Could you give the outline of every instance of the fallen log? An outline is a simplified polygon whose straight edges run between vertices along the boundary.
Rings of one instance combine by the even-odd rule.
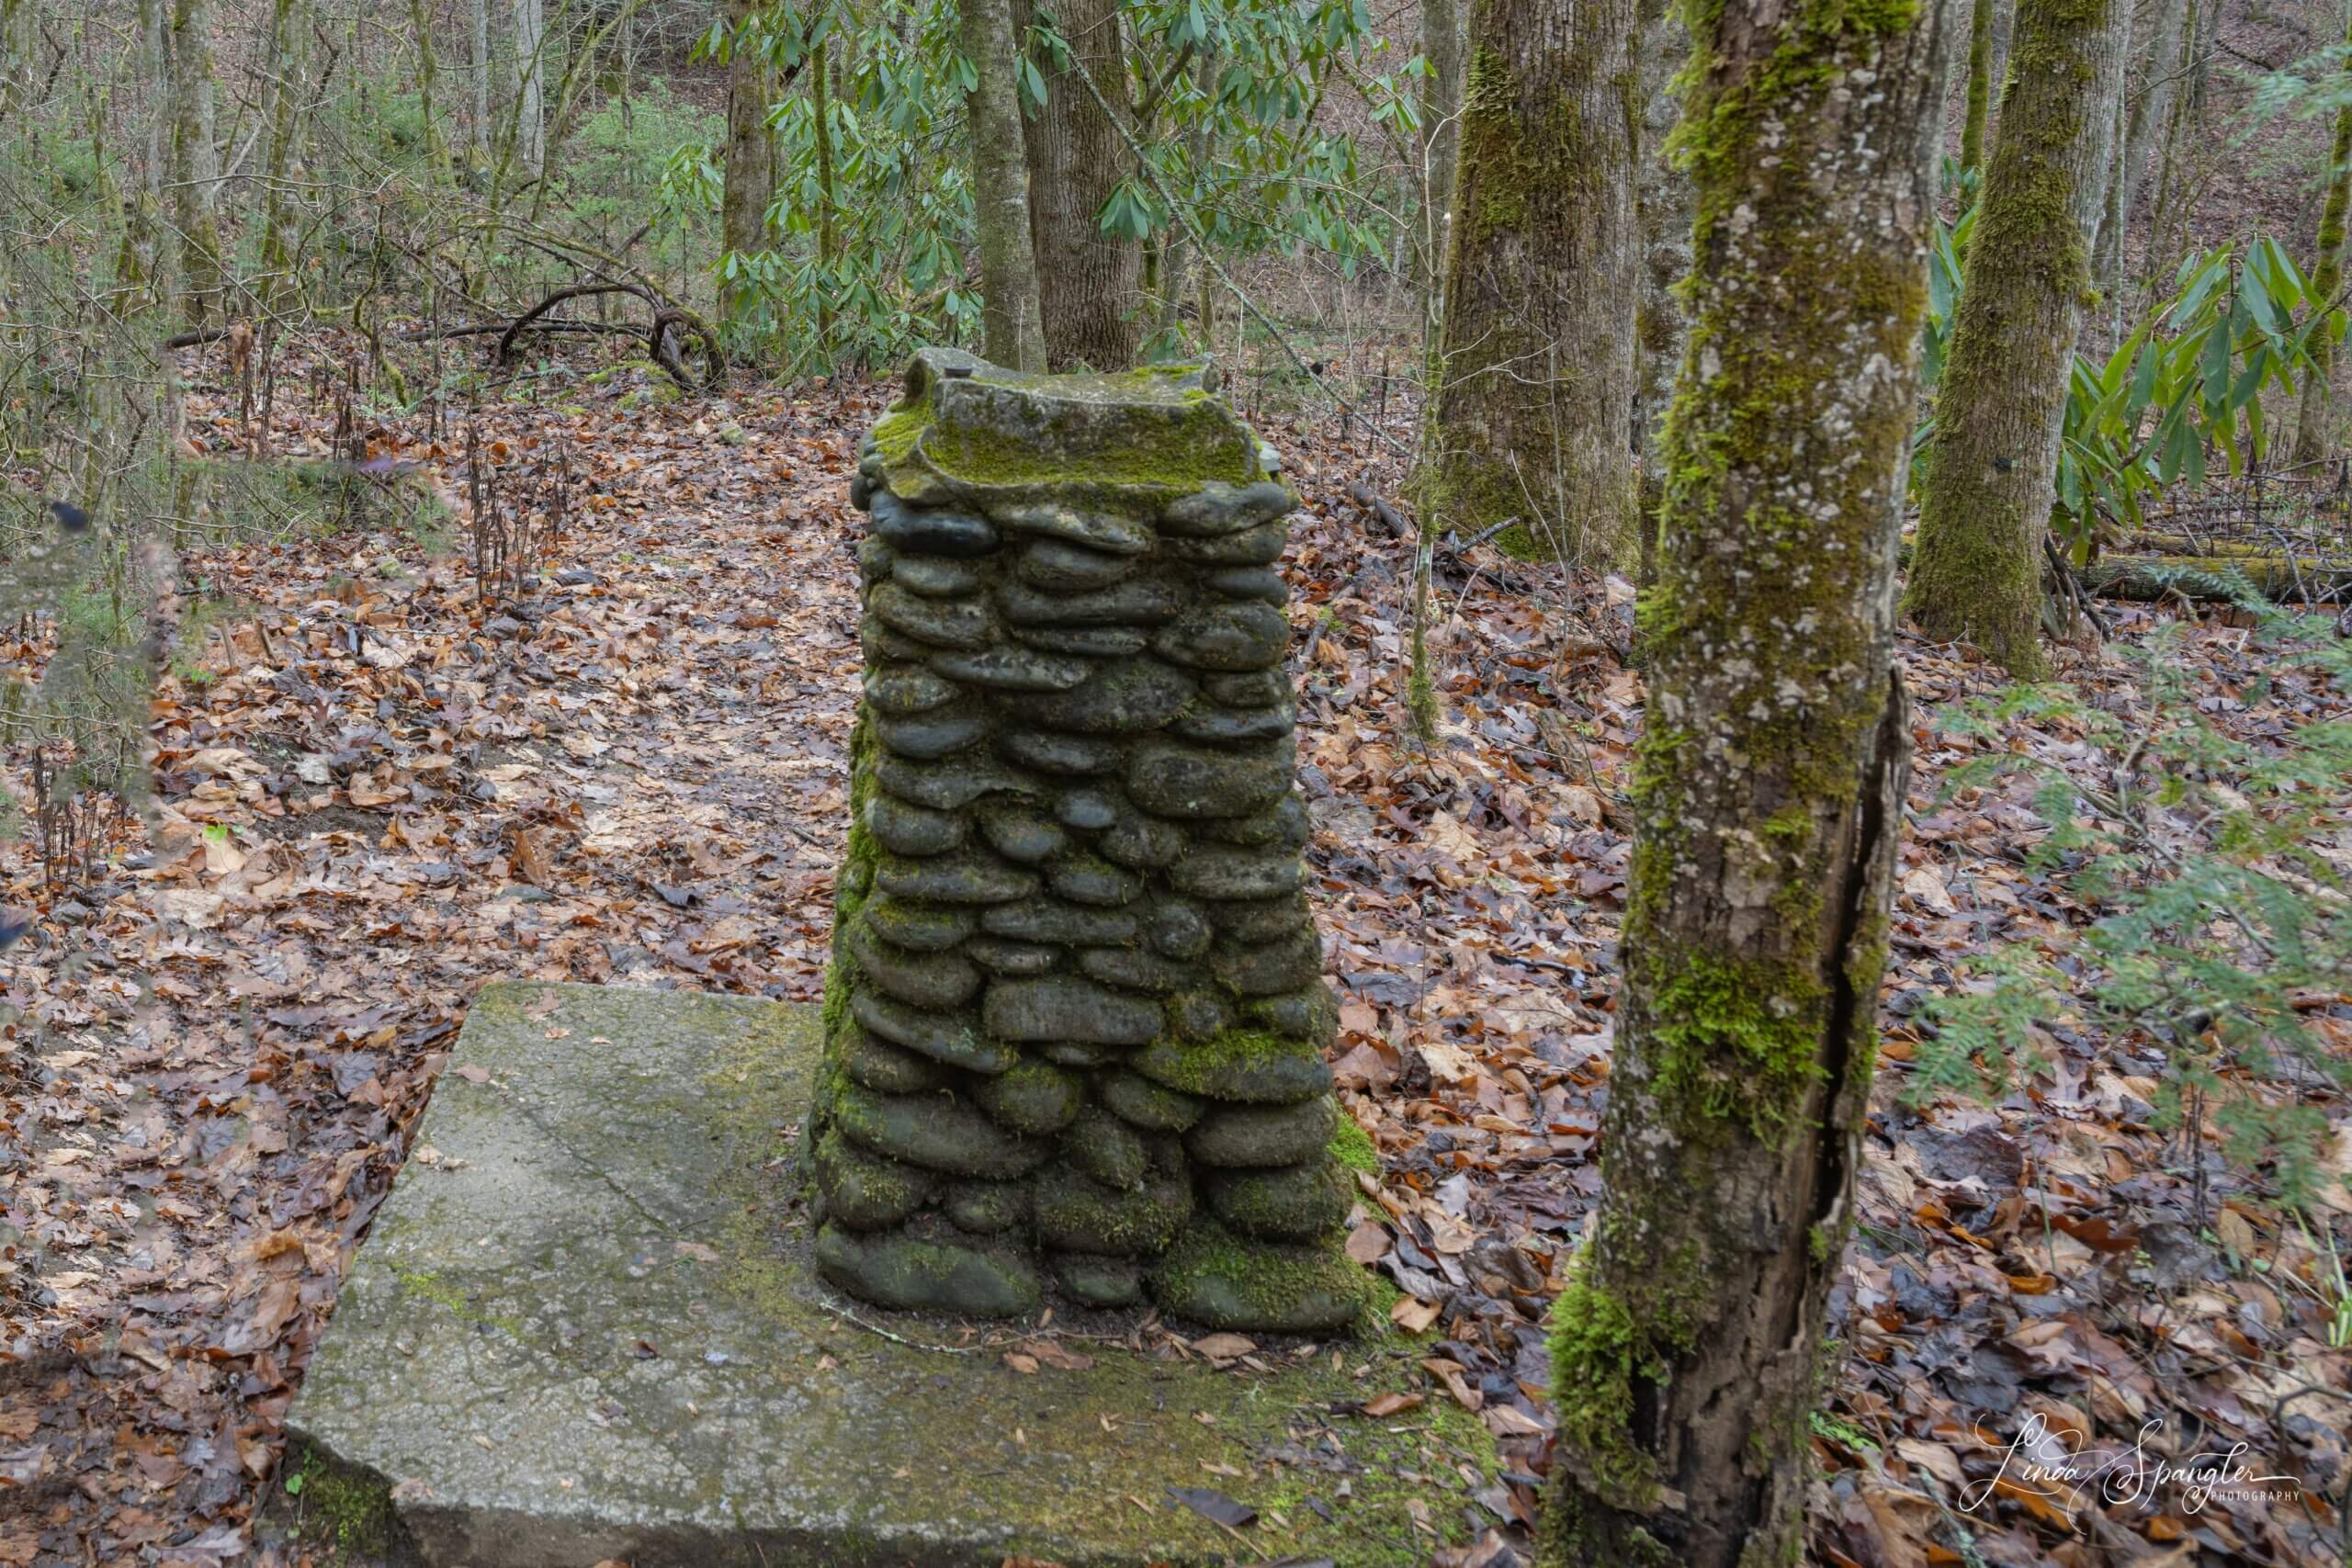
[[[2329,558],[2233,555],[2227,557],[2176,556],[2112,556],[2099,558],[2075,570],[2086,587],[2105,597],[2140,603],[2158,602],[2177,597],[2198,602],[2233,602],[2252,593],[2278,603],[2322,596],[2338,600],[2352,589],[2352,558]]]

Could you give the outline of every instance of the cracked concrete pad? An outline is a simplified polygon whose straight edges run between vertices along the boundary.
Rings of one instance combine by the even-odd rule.
[[[514,982],[481,993],[424,1117],[410,1160],[375,1221],[288,1420],[298,1443],[389,1497],[407,1553],[436,1568],[581,1568],[611,1558],[642,1568],[997,1564],[1023,1555],[1080,1568],[1204,1565],[1327,1557],[1342,1568],[1405,1568],[1424,1562],[1440,1539],[1465,1540],[1494,1449],[1476,1417],[1439,1403],[1380,1421],[1354,1414],[1361,1403],[1411,1379],[1412,1348],[1380,1338],[1322,1350],[1303,1369],[1259,1375],[1071,1340],[1091,1367],[1022,1373],[956,1323],[882,1314],[835,1296],[814,1277],[805,1218],[789,1201],[796,1134],[818,1059],[818,1010],[748,998]],[[1210,1487],[1259,1510],[1258,1524],[1229,1534],[1171,1499],[1169,1488]]]

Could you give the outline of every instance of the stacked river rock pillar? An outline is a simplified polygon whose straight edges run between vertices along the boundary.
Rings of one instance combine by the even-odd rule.
[[[1343,1128],[1322,1057],[1335,1016],[1301,884],[1306,816],[1297,793],[1281,556],[1293,497],[1274,478],[1275,457],[1205,389],[1197,367],[1102,376],[1023,376],[935,349],[910,367],[905,393],[863,447],[852,500],[872,517],[860,554],[865,671],[854,747],[850,851],[841,870],[824,1070],[805,1142],[820,1269],[842,1290],[885,1306],[1008,1316],[1037,1308],[1048,1276],[1070,1299],[1105,1308],[1154,1300],[1169,1313],[1219,1327],[1318,1332],[1347,1326],[1360,1310],[1363,1280],[1337,1250],[1350,1189],[1330,1148]]]

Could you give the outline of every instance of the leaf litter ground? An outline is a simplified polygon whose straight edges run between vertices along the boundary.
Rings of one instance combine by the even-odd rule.
[[[39,919],[0,969],[17,1023],[0,1039],[0,1564],[215,1564],[252,1556],[256,1508],[284,1492],[282,1420],[366,1224],[403,1158],[439,1158],[410,1135],[478,984],[504,977],[608,981],[815,999],[826,957],[857,658],[849,479],[854,443],[891,394],[876,385],[677,400],[644,370],[551,366],[539,401],[487,403],[477,415],[481,461],[509,506],[562,513],[515,592],[477,577],[463,436],[416,417],[360,423],[370,475],[346,475],[342,525],[190,553],[187,578],[227,607],[187,632],[156,707],[160,829],[99,812],[92,869],[46,864],[29,840],[0,846],[0,901]],[[1920,741],[1886,996],[1886,1056],[1837,1321],[1848,1350],[1815,1430],[1811,1559],[1838,1564],[2341,1562],[2352,1359],[2330,1339],[2327,1248],[2352,1256],[2343,1189],[2316,1236],[2198,1143],[2154,1126],[2156,1058],[2131,1042],[2077,1033],[2006,1100],[1903,1102],[1915,1013],[1988,942],[2059,937],[2088,912],[2024,859],[2039,822],[2008,795],[1947,795],[1939,775],[1969,753],[1936,714],[1996,684],[1986,667],[1912,640],[1902,649]],[[1343,1011],[1334,1063],[1345,1104],[1379,1146],[1347,1245],[1394,1282],[1427,1393],[1302,1416],[1290,1451],[1240,1452],[1202,1478],[1203,1506],[1238,1518],[1235,1562],[1281,1559],[1283,1519],[1257,1500],[1312,1453],[1318,1422],[1411,1422],[1432,1401],[1477,1411],[1507,1457],[1466,1517],[1413,1509],[1396,1522],[1446,1568],[1523,1562],[1550,1431],[1541,1323],[1598,1184],[1629,821],[1622,806],[1643,691],[1620,657],[1631,593],[1471,551],[1440,551],[1431,635],[1446,729],[1426,751],[1404,733],[1410,555],[1348,492],[1396,490],[1396,465],[1354,428],[1263,417],[1306,498],[1288,565],[1302,665],[1301,775],[1313,815],[1312,886]],[[2003,1455],[2029,1417],[2044,1445],[2131,1447],[2171,1458],[2244,1444],[2252,1473],[2294,1477],[2280,1498],[2056,1495],[2007,1479]],[[2344,715],[2344,693],[2305,693],[2302,711],[2247,707],[2244,632],[2215,619],[2187,644],[2216,720],[2245,732]],[[254,449],[217,356],[188,355],[191,447],[220,462]],[[1145,1324],[1136,1343],[1252,1375],[1306,1348]],[[1086,1338],[1050,1323],[962,1337],[1013,1376],[1053,1376]],[[330,411],[288,399],[266,440],[273,457],[330,456]],[[2071,735],[2019,726],[2005,740],[2064,766],[2096,766]],[[2065,671],[2108,702],[2135,700],[2113,650]],[[2345,1168],[2352,1111],[2309,1085],[2273,1085],[2324,1105]],[[36,673],[50,647],[18,627],[0,662]],[[324,335],[290,352],[344,364],[355,345]],[[2352,1004],[2338,994],[2313,1010],[2342,1035]],[[22,796],[30,761],[20,744],[0,758]],[[2118,638],[2145,636],[2161,611],[2132,611]],[[447,511],[447,538],[395,524]]]

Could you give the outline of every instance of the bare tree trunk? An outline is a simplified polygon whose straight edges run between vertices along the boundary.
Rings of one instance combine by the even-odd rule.
[[[201,326],[214,310],[223,308],[221,248],[215,209],[218,175],[215,128],[211,0],[176,0],[170,19],[168,42],[172,85],[171,152],[172,211],[180,250],[180,281],[185,310],[192,321]]]
[[[2109,217],[2102,223],[2094,263],[2101,294],[2113,310],[2120,311],[2128,290],[2124,275],[2125,245],[2133,211],[2157,135],[2170,121],[2182,56],[2185,0],[2151,0],[2143,28],[2135,26],[2135,53],[2139,65],[2138,80],[2126,95],[2127,107],[2117,162],[2118,178],[2109,202]]]
[[[1649,615],[1650,703],[1643,740],[1633,881],[1622,945],[1627,967],[1603,1142],[1604,1198],[1553,1319],[1552,1370],[1559,1427],[1542,1558],[1552,1568],[1795,1562],[1809,1471],[1806,1422],[1823,1376],[1826,1303],[1849,1235],[1877,1039],[1876,1007],[1909,753],[1905,698],[1892,666],[1894,577],[1916,395],[1947,38],[1939,5],[1865,9],[1826,0],[1734,0],[1701,17],[1688,120],[1696,205],[1690,338],[1669,423],[1660,576]]]
[[[1433,321],[1442,320],[1441,292],[1449,244],[1448,214],[1452,211],[1458,168],[1464,79],[1464,9],[1460,0],[1420,0],[1421,51],[1430,72],[1420,91],[1422,180],[1419,219],[1415,227],[1414,275],[1422,281]]]
[[[2352,107],[2346,107],[2336,116],[2326,177],[2326,192],[2310,273],[2311,293],[2323,308],[2331,308],[2342,282],[2347,209],[2352,204]],[[2335,344],[2323,333],[2313,333],[2310,346],[2312,364],[2301,383],[2291,460],[2298,465],[2318,463],[2327,457],[2333,437],[2332,381],[2336,355]]]
[[[974,201],[982,296],[983,353],[992,362],[1023,371],[1044,371],[1046,362],[1036,258],[1030,230],[1030,197],[1017,82],[1018,54],[1010,0],[963,0],[960,20],[962,51],[977,71],[976,85],[967,98],[973,172]]]
[[[1601,565],[1630,561],[1637,542],[1630,420],[1634,398],[1634,331],[1640,280],[1634,168],[1638,104],[1635,0],[1477,0],[1471,16],[1472,66],[1467,87],[1430,455],[1418,483],[1424,519],[1470,535],[1510,521],[1498,542],[1518,554],[1549,551]]]
[[[544,112],[546,54],[543,0],[513,0],[514,46],[516,78],[514,153],[534,176],[543,174],[545,156],[545,116]]]
[[[819,258],[820,265],[829,269],[837,257],[835,159],[830,110],[831,101],[828,42],[820,42],[810,61],[810,68],[819,193]],[[829,299],[820,296],[819,306],[819,324],[820,335],[829,337],[833,315]]]
[[[2005,99],[1937,403],[1936,425],[1905,608],[1932,637],[1970,640],[2020,679],[2040,673],[2042,543],[2052,509],[2066,395],[2090,287],[2089,240],[2112,140],[2131,14],[2124,0],[2021,0],[2018,28],[2018,71]]]
[[[436,94],[438,80],[438,58],[432,29],[433,9],[431,0],[410,0],[411,20],[417,57],[417,74],[428,164],[436,176],[448,173],[448,148],[441,128]]]
[[[480,162],[486,167],[492,156],[492,55],[489,20],[490,0],[470,0],[470,56],[472,71],[473,112],[472,144]]]
[[[774,192],[773,140],[766,122],[768,73],[753,25],[761,8],[761,0],[726,0],[725,20],[729,32],[727,128],[721,212],[723,251],[746,259],[765,248],[765,214]],[[724,320],[740,322],[748,316],[755,292],[736,277],[722,276],[719,285],[719,313]]]
[[[1032,233],[1038,272],[1042,325],[1049,366],[1057,370],[1082,366],[1103,371],[1122,370],[1133,364],[1139,343],[1140,253],[1136,243],[1102,233],[1100,213],[1121,177],[1127,155],[1112,114],[1125,105],[1126,72],[1118,0],[1063,0],[1055,13],[1072,54],[1067,69],[1044,57],[1035,62],[1046,81],[1046,110],[1023,122]]]
[[[293,170],[303,98],[310,89],[305,63],[309,28],[304,0],[275,0],[270,34],[268,63],[272,85],[260,260],[263,276],[259,288],[266,308],[275,314],[292,308],[302,295],[291,240],[293,219],[288,186]]]

